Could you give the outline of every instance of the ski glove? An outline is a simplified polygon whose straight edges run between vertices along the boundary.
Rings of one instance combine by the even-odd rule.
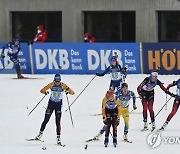
[[[171,96],[173,94],[168,90],[166,90],[165,93]]]
[[[4,53],[1,53],[1,57],[4,58],[5,58],[5,57]]]
[[[49,93],[49,91],[47,91],[46,90],[45,95],[48,95]]]
[[[97,76],[101,75],[97,72],[96,75]]]
[[[70,93],[67,91],[65,91],[65,94],[68,95]]]
[[[167,92],[171,86],[169,85],[171,84],[169,84],[166,89]]]
[[[117,127],[118,126],[120,122],[120,119],[117,119],[116,122]]]
[[[127,74],[126,72],[128,72],[126,70],[128,69],[125,67],[121,69],[123,70],[122,71],[124,75],[123,77],[126,78]]]
[[[107,120],[104,116],[103,118],[103,122],[106,126],[107,122]]]
[[[176,95],[172,93],[170,93],[170,96],[175,97],[176,97]]]
[[[173,97],[176,97],[176,95],[172,93],[168,90],[166,90],[165,93]]]

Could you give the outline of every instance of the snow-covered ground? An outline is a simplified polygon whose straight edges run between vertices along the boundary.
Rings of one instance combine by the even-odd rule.
[[[104,138],[104,134],[99,141],[88,143],[88,147],[86,151],[84,147],[86,143],[84,141],[95,136],[99,131],[103,125],[101,116],[93,116],[91,115],[101,113],[101,102],[109,86],[110,77],[107,75],[103,77],[96,77],[92,82],[71,107],[72,115],[73,115],[74,127],[71,124],[69,112],[64,112],[67,108],[67,102],[64,94],[64,102],[62,119],[61,123],[62,127],[62,134],[61,136],[62,142],[66,144],[66,147],[59,147],[55,145],[56,141],[55,121],[54,114],[52,116],[45,130],[42,138],[46,142],[28,142],[24,139],[35,137],[38,133],[44,117],[45,108],[47,104],[49,96],[46,96],[44,100],[40,104],[32,113],[29,117],[28,114],[43,96],[39,91],[40,89],[53,80],[54,75],[25,75],[27,76],[40,78],[38,79],[21,79],[23,80],[13,79],[15,75],[0,74],[0,153],[3,154],[51,154],[93,154],[97,153],[102,154],[110,154],[108,153],[117,154],[137,154],[144,153],[148,154],[152,153],[157,154],[162,153],[167,154],[171,152],[178,153],[180,143],[173,144],[173,139],[170,140],[171,143],[164,144],[164,139],[159,147],[153,149],[148,146],[146,140],[147,136],[152,132],[148,131],[144,132],[139,131],[143,128],[142,115],[142,106],[140,100],[137,98],[137,105],[138,109],[130,114],[130,119],[129,140],[133,140],[133,143],[126,143],[122,142],[124,122],[122,118],[118,130],[118,144],[117,148],[113,148],[111,136],[109,145],[106,149],[103,144]],[[62,81],[71,87],[76,93],[74,96],[69,96],[70,103],[74,100],[83,89],[92,79],[94,75],[62,75]],[[173,136],[179,138],[180,138],[180,113],[178,112],[169,124],[165,131],[161,133],[162,139]],[[159,111],[166,101],[166,94],[157,86],[155,89],[155,101],[154,106],[155,114]],[[129,89],[134,91],[137,95],[136,89],[139,84],[147,75],[128,75],[126,80],[129,85]],[[156,119],[156,125],[158,129],[164,122],[171,109],[174,99],[171,99],[168,104],[167,110],[163,109]],[[174,80],[178,80],[179,76],[171,75],[159,75],[159,78],[166,86]],[[175,88],[169,89],[175,92]],[[132,110],[132,104],[128,109]],[[45,146],[46,150],[41,149]]]

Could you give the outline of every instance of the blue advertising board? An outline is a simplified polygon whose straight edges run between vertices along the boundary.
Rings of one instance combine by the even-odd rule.
[[[110,64],[110,60],[112,56],[116,53],[118,57],[119,64],[123,67],[128,67],[128,74],[135,74],[140,73],[140,60],[139,47],[139,43],[34,43],[32,47],[33,63],[34,64],[33,69],[35,74],[47,74],[56,73],[60,72],[66,74],[93,74],[97,72],[101,72],[105,70]],[[59,66],[63,67],[59,70]]]
[[[162,74],[179,74],[180,68],[180,43],[144,43],[142,44],[143,54],[143,73],[149,73],[153,70],[160,68],[159,73]]]
[[[21,69],[23,73],[28,74],[32,73],[31,72],[30,60],[29,51],[29,47],[27,43],[22,43],[20,44],[21,48],[18,55],[19,55],[18,57],[20,64]],[[10,60],[9,56],[7,56],[7,53],[8,49],[5,49],[4,54],[5,52],[5,58],[0,58],[0,73],[14,73],[16,72],[14,66],[13,62],[11,61]],[[1,54],[3,46],[6,44],[4,43],[0,43],[0,54]]]

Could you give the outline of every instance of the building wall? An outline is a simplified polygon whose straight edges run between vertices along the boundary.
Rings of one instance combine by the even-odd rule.
[[[157,42],[158,38],[157,31],[157,11],[165,11],[180,10],[180,0],[30,0],[32,1],[26,0],[0,0],[0,42],[10,41],[11,37],[12,31],[11,33],[12,26],[10,12],[13,11],[62,11],[62,38],[63,42],[82,42],[83,40],[82,36],[84,31],[83,23],[83,15],[82,11],[136,11],[136,42]]]

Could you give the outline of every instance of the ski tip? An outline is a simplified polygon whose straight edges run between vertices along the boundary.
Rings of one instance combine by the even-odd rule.
[[[132,141],[128,140],[121,140],[124,142],[128,143],[132,143]]]

